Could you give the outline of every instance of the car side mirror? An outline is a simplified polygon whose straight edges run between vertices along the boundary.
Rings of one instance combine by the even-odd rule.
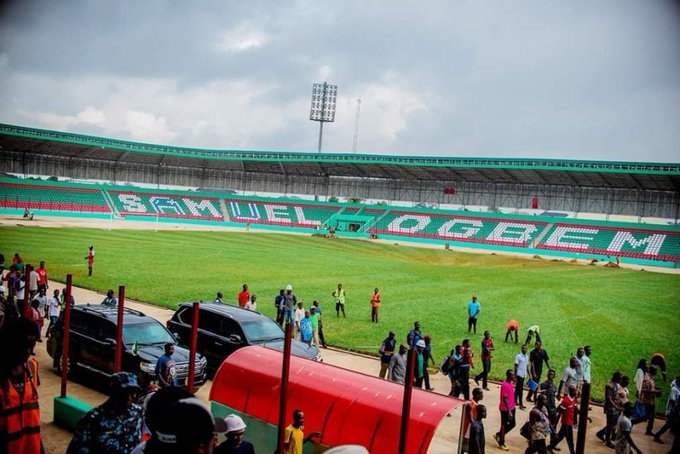
[[[236,334],[231,334],[228,338],[228,339],[231,343],[238,344],[242,343],[242,338],[240,335]]]
[[[116,340],[112,338],[106,338],[105,340],[104,338],[104,343],[110,346],[115,346],[116,344]]]

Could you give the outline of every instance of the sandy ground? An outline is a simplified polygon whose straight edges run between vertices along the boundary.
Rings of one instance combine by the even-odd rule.
[[[51,358],[46,353],[45,344],[38,344],[36,351],[41,367],[41,384],[40,393],[43,439],[47,453],[64,453],[72,433],[53,425],[53,397],[60,395],[60,379],[53,370]],[[39,218],[33,221],[26,221],[18,217],[0,216],[0,225],[24,225],[48,227],[75,227],[143,229],[155,229],[156,223],[122,221],[92,220],[63,217]],[[324,362],[371,375],[377,375],[380,363],[374,358],[331,348],[323,351]],[[440,425],[430,446],[429,453],[435,454],[456,452],[461,410],[456,410],[450,418],[445,418]],[[497,408],[499,400],[499,384],[489,383],[490,391],[486,393],[483,401],[490,413],[485,423],[487,438],[487,451],[492,452],[502,452],[493,441],[492,435],[499,429],[500,417]],[[593,434],[605,424],[601,407],[593,406],[586,442],[585,453],[612,453]],[[68,381],[68,394],[92,405],[97,405],[105,401],[105,395],[95,389],[92,383]],[[634,438],[644,453],[666,453],[672,435],[668,432],[663,438],[668,445],[662,446],[652,442],[651,438],[644,436],[642,424],[635,427],[633,433]],[[528,418],[528,407],[525,411],[517,410],[517,428],[507,435],[507,444],[513,452],[523,452],[527,443],[519,434],[519,428]],[[170,310],[126,299],[126,306],[140,310],[164,323],[173,314]],[[219,227],[158,223],[158,230],[244,230]],[[78,303],[100,303],[104,296],[82,288],[74,288],[74,295]],[[447,394],[450,387],[448,378],[436,373],[430,377],[436,392]],[[198,391],[198,396],[207,400],[212,382],[208,382]],[[63,284],[51,283],[52,288],[63,288]],[[561,444],[562,452],[568,452],[565,441]],[[480,253],[480,250],[466,248],[466,252]],[[676,272],[680,270],[657,269],[662,272]],[[657,421],[654,428],[659,428],[663,422]],[[410,246],[415,244],[403,243]]]
[[[40,362],[42,383],[40,393],[43,438],[47,453],[63,453],[71,437],[71,433],[54,425],[53,420],[53,398],[60,394],[60,377],[53,371],[51,358],[47,355],[44,342],[36,347],[37,356]],[[369,375],[377,375],[379,368],[379,361],[375,358],[362,355],[348,353],[337,349],[330,348],[322,351],[325,362]],[[440,425],[430,446],[429,453],[434,454],[454,453],[456,449],[460,419],[460,410],[455,410],[451,418],[445,418]],[[485,392],[484,403],[489,410],[489,416],[485,423],[487,438],[487,445],[489,452],[501,452],[493,441],[492,434],[499,428],[500,418],[497,409],[499,398],[499,385],[491,382],[489,392]],[[91,387],[92,383],[68,381],[68,394],[92,405],[97,405],[105,401],[105,395]],[[589,426],[585,453],[613,453],[596,439],[593,433],[603,425],[602,407],[594,406],[591,414],[593,421]],[[528,410],[517,410],[518,427],[507,436],[507,443],[513,452],[523,452],[527,444],[519,434],[519,428],[528,418]],[[126,299],[126,306],[139,310],[163,322],[171,318],[173,311]],[[665,453],[668,448],[652,442],[651,438],[643,435],[643,424],[634,428],[634,438],[644,453]],[[80,288],[74,288],[74,296],[78,303],[100,303],[104,295]],[[432,374],[431,380],[436,392],[447,394],[450,387],[448,379],[440,374]],[[198,396],[207,400],[211,384],[210,380],[198,391]],[[53,282],[54,288],[62,288],[63,284]],[[670,434],[665,434],[664,441],[671,442]],[[662,421],[656,421],[655,428],[661,427]],[[566,451],[566,441],[560,446]]]

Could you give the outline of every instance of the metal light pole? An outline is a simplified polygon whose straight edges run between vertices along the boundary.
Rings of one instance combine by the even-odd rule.
[[[330,85],[325,82],[323,83],[314,83],[313,87],[311,103],[310,116],[310,121],[318,121],[320,126],[319,131],[318,152],[320,153],[322,149],[323,128],[324,122],[334,122],[337,96],[337,85]]]

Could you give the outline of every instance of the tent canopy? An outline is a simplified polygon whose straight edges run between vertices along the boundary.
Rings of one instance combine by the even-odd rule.
[[[364,446],[372,452],[397,452],[404,386],[338,367],[291,356],[286,414],[288,423],[292,422],[292,411],[299,408],[305,412],[305,433],[319,431],[323,434],[322,443],[326,445],[357,444]],[[210,393],[210,400],[217,402],[274,425],[278,422],[282,361],[283,356],[280,352],[265,348],[252,346],[240,349],[228,357],[217,372]],[[451,410],[464,404],[464,401],[414,388],[412,398],[407,447],[408,453],[426,453],[436,428]]]

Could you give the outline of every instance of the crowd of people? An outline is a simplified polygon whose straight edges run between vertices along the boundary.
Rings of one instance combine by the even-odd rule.
[[[505,370],[505,379],[501,382],[498,406],[501,424],[493,436],[500,450],[509,450],[505,436],[516,427],[517,409],[526,411],[525,401],[534,403],[520,432],[527,440],[526,453],[546,453],[560,450],[559,446],[564,440],[570,453],[575,453],[575,436],[583,384],[591,384],[592,368],[592,347],[588,345],[576,348],[575,353],[559,373],[551,363],[550,355],[543,345],[540,326],[532,325],[527,329],[525,342],[520,346],[511,368]],[[670,429],[675,435],[670,452],[680,452],[680,444],[677,436],[680,432],[680,376],[673,379],[666,407],[666,422],[659,430],[653,431],[656,400],[662,393],[654,381],[658,370],[663,370],[665,380],[666,362],[662,353],[655,353],[650,361],[640,360],[635,377],[635,402],[628,398],[629,377],[616,371],[605,388],[604,411],[607,425],[596,433],[596,437],[617,453],[641,452],[631,435],[633,425],[647,422],[646,435],[652,436],[655,442],[663,444],[661,436]],[[475,375],[471,375],[476,359],[469,337],[454,347],[435,369],[448,377],[451,385],[448,395],[470,401],[469,426],[465,431],[466,436],[465,445],[468,453],[485,453],[484,421],[488,410],[479,403],[488,389],[488,377],[491,370],[494,344],[490,331],[485,330],[480,343],[481,371]],[[414,351],[414,386],[432,391],[427,365],[437,365],[432,355],[431,336],[422,332],[420,321],[415,321],[404,342],[398,344],[396,332],[390,330],[379,346],[380,362],[379,377],[400,384],[405,383],[409,349]],[[480,303],[474,296],[468,306],[468,333],[475,334],[481,309]],[[506,325],[505,342],[519,343],[520,330],[518,321],[511,320]],[[470,380],[477,385],[470,393]],[[544,370],[547,377],[542,381]]]

